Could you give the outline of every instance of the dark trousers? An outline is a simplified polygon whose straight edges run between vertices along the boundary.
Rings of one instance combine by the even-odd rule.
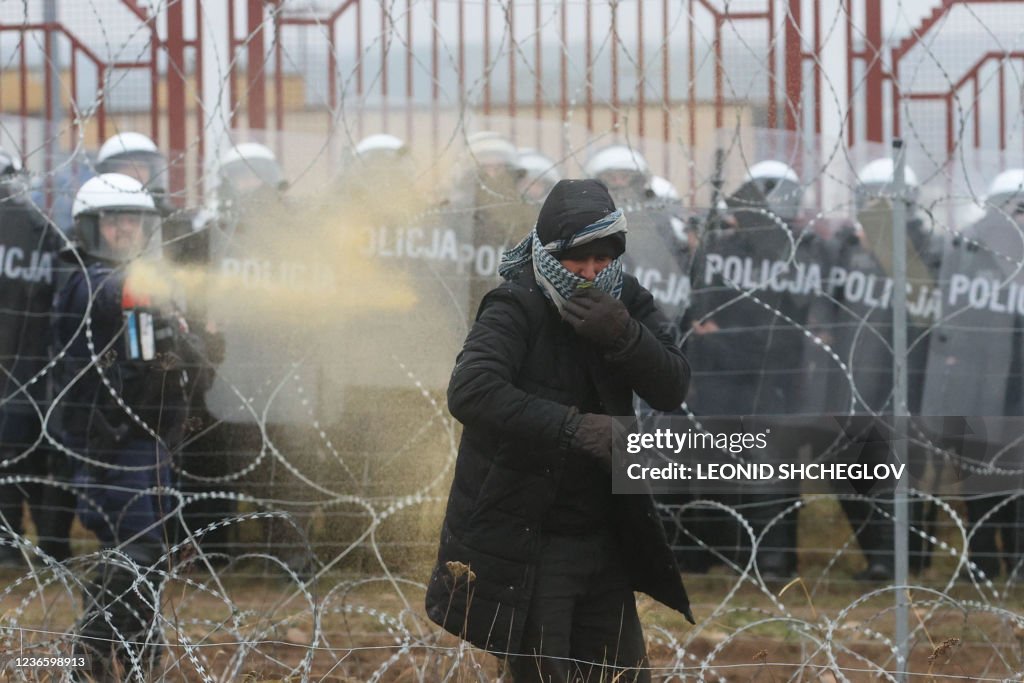
[[[650,682],[644,638],[636,610],[635,599],[616,544],[608,535],[579,537],[543,536],[532,596],[519,655],[509,657],[508,666],[515,683],[565,683],[609,681]]]
[[[74,654],[86,659],[86,671],[98,682],[122,680],[149,680],[161,658],[163,636],[155,621],[159,608],[159,595],[163,577],[156,566],[163,551],[158,543],[142,541],[125,544],[117,549],[127,557],[117,554],[101,559],[94,573],[83,581],[83,614],[77,625]]]
[[[76,629],[75,654],[87,659],[86,670],[98,681],[131,680],[150,680],[150,673],[160,660],[162,639],[156,621],[162,577],[158,563],[164,552],[168,535],[167,522],[176,512],[178,502],[174,496],[163,494],[161,489],[174,487],[169,454],[164,447],[150,440],[137,438],[106,449],[92,448],[84,452],[97,464],[75,463],[76,485],[82,494],[78,507],[78,515],[84,526],[96,534],[104,549],[94,573],[83,581],[83,614]]]
[[[0,484],[0,537],[9,540],[0,547],[0,555],[22,557],[13,544],[12,532],[15,537],[24,535],[23,507],[27,504],[37,529],[39,547],[57,560],[63,560],[70,556],[69,533],[74,514],[75,497],[68,487],[71,477],[66,467],[60,467],[66,459],[44,440],[40,440],[41,425],[35,414],[0,411],[0,480],[21,476],[43,479],[48,476],[56,485],[49,485],[38,482],[24,482]]]
[[[865,480],[857,480],[850,483],[829,480],[833,490],[842,494],[856,494],[866,498],[840,498],[840,504],[853,530],[858,543],[869,566],[882,566],[892,572],[894,565],[894,530],[892,492],[891,488],[872,488],[872,482]],[[857,463],[872,466],[888,462],[891,458],[892,433],[885,421],[871,416],[846,416],[845,421],[844,447],[839,450],[837,461],[847,463]]]

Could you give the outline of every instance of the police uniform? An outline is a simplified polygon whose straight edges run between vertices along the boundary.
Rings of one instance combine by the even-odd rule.
[[[49,359],[49,316],[58,273],[56,258],[59,241],[57,231],[29,201],[17,176],[12,174],[0,181],[0,304],[0,363],[4,371],[0,377],[0,480],[24,476],[42,478],[49,472],[48,461],[53,460],[42,433],[42,419],[47,411],[47,387],[49,378],[43,372]],[[69,555],[68,534],[72,503],[67,489],[26,481],[0,485],[0,515],[2,519],[0,563],[21,565],[23,557],[14,540],[24,534],[22,506],[28,502],[39,536],[39,547],[60,561]]]

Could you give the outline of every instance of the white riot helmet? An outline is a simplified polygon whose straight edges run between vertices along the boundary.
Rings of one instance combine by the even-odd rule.
[[[10,153],[0,146],[0,178],[19,174],[23,171],[22,163],[18,155]]]
[[[655,175],[651,177],[650,186],[651,192],[656,198],[666,202],[679,202],[681,198],[677,189],[672,182],[661,176]]]
[[[491,178],[496,178],[505,174],[522,175],[517,165],[518,152],[516,147],[508,138],[501,134],[493,131],[481,131],[470,135],[467,139],[468,146],[465,164],[470,171],[476,174]]]
[[[870,200],[880,198],[891,198],[894,194],[893,184],[894,174],[894,160],[888,157],[882,157],[871,162],[863,167],[858,174],[854,200],[857,211],[864,209]],[[911,203],[916,203],[919,191],[919,182],[917,174],[908,166],[904,166],[904,181],[906,189],[906,197]]]
[[[18,155],[12,154],[0,147],[0,201],[10,201],[14,197],[24,198],[27,190],[27,185],[21,161]]]
[[[783,162],[775,160],[766,160],[755,164],[748,170],[743,185],[734,197],[757,198],[748,201],[747,206],[755,206],[759,204],[783,220],[792,221],[799,215],[803,192],[798,176],[792,167]]]
[[[650,190],[651,173],[646,159],[637,151],[625,145],[616,144],[601,149],[587,162],[583,169],[586,176],[600,180],[607,186],[617,202],[646,199]]]
[[[378,155],[383,155],[391,157],[401,157],[408,154],[408,149],[405,143],[400,139],[395,136],[388,134],[376,134],[367,137],[360,141],[355,147],[354,152],[356,157],[365,160],[370,157]]]
[[[469,153],[475,163],[479,165],[501,165],[511,168],[515,166],[518,154],[515,146],[508,138],[501,134],[493,131],[481,131],[470,135],[467,139]]]
[[[1013,214],[1024,212],[1024,169],[1018,168],[1006,170],[995,177],[991,183],[985,198],[985,203],[991,207]]]
[[[218,170],[218,198],[225,202],[244,200],[263,195],[268,191],[275,193],[283,192],[287,186],[283,173],[274,153],[267,146],[257,143],[250,142],[238,144],[227,151],[221,159]]]
[[[554,161],[537,150],[531,149],[523,149],[518,152],[517,167],[523,171],[523,176],[519,181],[519,191],[527,200],[539,203],[543,201],[557,182],[562,179],[562,175]]]
[[[134,132],[125,132],[114,135],[105,141],[97,154],[96,169],[98,174],[111,173],[118,173],[137,178],[152,194],[161,195],[167,190],[166,175],[168,164],[166,158],[159,151],[152,139],[140,133]]]
[[[345,170],[344,181],[370,185],[385,181],[411,184],[414,174],[408,147],[402,139],[389,134],[376,134],[364,138],[353,148]]]
[[[91,178],[77,191],[72,208],[75,240],[79,249],[91,256],[108,261],[123,263],[142,255],[158,256],[161,243],[160,217],[152,196],[136,178],[122,174],[108,173]]]

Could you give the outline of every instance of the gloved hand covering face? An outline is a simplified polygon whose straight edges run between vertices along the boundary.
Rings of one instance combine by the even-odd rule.
[[[620,300],[596,288],[579,288],[567,301],[562,312],[563,319],[570,324],[579,335],[600,346],[613,349],[619,348],[631,338],[630,329],[635,324],[624,304]]]

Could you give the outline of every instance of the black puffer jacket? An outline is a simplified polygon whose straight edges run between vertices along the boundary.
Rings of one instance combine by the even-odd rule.
[[[673,410],[684,400],[689,381],[689,366],[673,342],[649,292],[626,274],[621,299],[643,330],[636,343],[609,357],[581,339],[562,321],[527,269],[518,278],[491,291],[482,303],[475,323],[456,362],[448,391],[449,410],[465,426],[441,536],[438,562],[432,574],[426,597],[427,614],[433,621],[479,647],[496,652],[517,652],[532,591],[539,536],[557,491],[567,453],[563,425],[572,405],[578,407],[596,390],[604,414],[631,416],[633,391],[656,409]],[[688,598],[649,495],[614,495],[610,517],[633,587],[690,617]],[[458,575],[464,565],[473,573]]]

